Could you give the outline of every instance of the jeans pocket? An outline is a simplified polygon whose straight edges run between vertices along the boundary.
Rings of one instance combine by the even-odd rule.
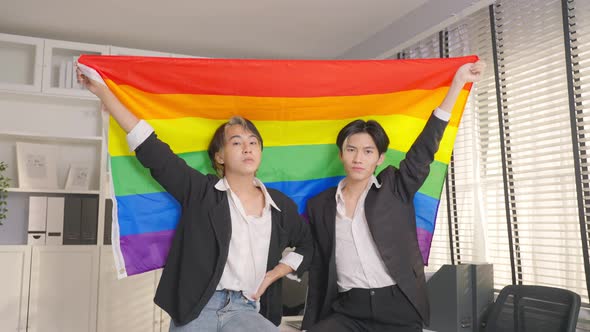
[[[244,301],[244,305],[247,306],[247,307],[257,311],[259,310],[259,302],[248,299],[244,294],[242,294],[242,298]]]
[[[255,301],[247,300],[247,304],[253,308],[253,309],[257,310],[257,301]]]

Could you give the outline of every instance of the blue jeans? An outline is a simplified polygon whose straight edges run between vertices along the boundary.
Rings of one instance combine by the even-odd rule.
[[[260,314],[259,314],[256,302],[248,300],[241,292],[224,290],[220,291],[216,291],[207,304],[196,319],[183,326],[175,326],[173,321],[170,325],[170,332],[191,332],[195,331],[206,332],[235,332],[239,331],[266,332],[278,332],[279,328]]]

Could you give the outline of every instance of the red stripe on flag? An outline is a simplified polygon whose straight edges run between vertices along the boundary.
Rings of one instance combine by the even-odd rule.
[[[221,59],[197,59],[115,56],[102,56],[82,55],[79,62],[96,69],[103,78],[107,78],[119,85],[129,85],[146,92],[162,94],[192,94],[272,97],[299,97],[352,96],[389,93],[393,92],[420,89],[428,90],[443,86],[449,86],[456,69],[463,64],[476,61],[478,56],[441,59],[385,60],[243,60]]]

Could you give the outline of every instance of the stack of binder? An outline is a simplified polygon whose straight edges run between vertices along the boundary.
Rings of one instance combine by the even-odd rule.
[[[63,230],[64,235],[63,242],[64,245],[88,244],[97,244],[97,238],[98,204],[98,199],[94,197],[88,197],[66,196],[65,203],[64,223]]]
[[[29,213],[28,244],[33,245],[59,245],[96,244],[97,240],[98,204],[98,197],[93,197],[70,195],[63,197],[31,196],[29,199]]]

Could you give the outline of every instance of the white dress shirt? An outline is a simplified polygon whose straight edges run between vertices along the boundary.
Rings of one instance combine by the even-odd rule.
[[[370,187],[374,184],[378,189],[380,185],[375,176],[372,176],[365,190],[358,200],[352,219],[347,217],[342,189],[346,186],[346,179],[341,180],[338,186],[335,198],[337,203],[335,226],[336,247],[335,248],[337,279],[338,288],[340,292],[348,291],[352,288],[379,288],[394,285],[395,281],[391,277],[379,253],[367,223],[364,206],[365,200]]]
[[[271,207],[280,211],[268,193],[264,185],[259,179],[255,178],[255,185],[263,191],[265,198],[265,205],[261,216],[253,216],[247,215],[239,198],[231,189],[225,177],[216,184],[215,188],[221,191],[227,191],[231,218],[232,235],[230,240],[228,258],[220,281],[217,287],[218,290],[226,289],[230,290],[243,291],[245,296],[249,298],[255,294],[263,280],[267,270],[268,253],[270,242],[272,226],[271,213]],[[303,260],[303,256],[295,252],[291,252],[279,261],[296,270]]]
[[[224,177],[218,181],[214,188],[221,191],[227,191],[231,222],[232,235],[230,240],[228,258],[220,281],[217,287],[218,291],[224,289],[239,291],[243,291],[245,296],[249,297],[255,294],[263,280],[267,270],[268,253],[272,228],[271,207],[280,211],[274,202],[263,184],[259,179],[255,178],[253,183],[264,192],[265,204],[261,216],[251,216],[247,215],[238,196],[230,188]],[[133,151],[155,131],[145,120],[141,120],[128,134],[127,139],[130,150]],[[303,260],[303,256],[295,252],[291,252],[279,261],[296,271]],[[290,279],[296,279],[295,275],[290,275]]]

